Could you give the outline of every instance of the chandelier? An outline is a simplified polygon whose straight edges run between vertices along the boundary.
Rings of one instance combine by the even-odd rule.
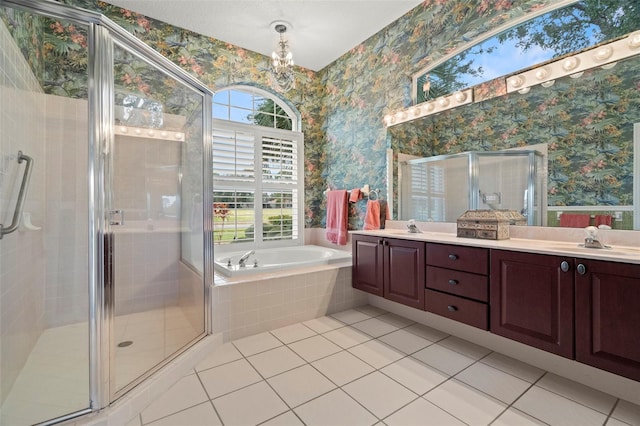
[[[288,28],[288,24],[278,21],[271,25],[279,35],[279,50],[272,53],[271,73],[277,89],[282,92],[286,92],[295,87],[295,78],[293,72],[293,67],[294,63],[292,54],[288,47],[288,41],[283,37]]]

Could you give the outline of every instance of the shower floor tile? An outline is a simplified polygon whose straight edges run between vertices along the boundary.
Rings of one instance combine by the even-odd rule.
[[[46,329],[39,337],[15,382],[0,408],[0,425],[20,426],[30,425],[85,409],[89,407],[89,358],[88,323],[76,323],[69,325]],[[116,327],[115,331],[116,343],[127,341],[133,342],[130,346],[115,348],[116,364],[116,387],[121,388],[145,372],[166,357],[187,343],[184,339],[196,335],[187,318],[179,307],[169,307],[124,315],[118,315],[115,319]],[[159,326],[165,330],[161,333],[155,333]],[[161,413],[162,417],[171,413]]]
[[[303,323],[315,330],[309,334],[300,324],[260,335],[257,339],[244,340],[239,344],[272,342],[270,335],[286,343],[273,353],[293,351],[302,357],[291,357],[291,366],[287,367],[283,357],[277,360],[277,371],[258,367],[250,375],[257,381],[219,396],[209,395],[219,417],[209,424],[238,425],[365,425],[382,424],[403,426],[483,424],[510,425],[567,424],[574,412],[584,424],[622,424],[625,420],[631,424],[640,416],[640,407],[558,377],[516,360],[438,331],[392,315],[383,318],[394,322],[372,321],[351,310]],[[210,360],[225,360],[229,362],[208,369],[196,368],[197,380],[190,381],[196,389],[195,394],[212,385],[211,374],[218,368],[242,361],[244,366],[254,368],[249,364],[258,357],[231,350],[227,343],[209,356]],[[141,422],[152,417],[151,406],[131,425],[181,424],[163,407],[163,417],[150,423]],[[360,333],[366,329],[371,340],[352,346],[345,344],[352,336],[354,328]],[[378,318],[387,314],[377,308],[363,307],[356,310]],[[177,413],[186,416],[189,411],[205,410],[199,405]],[[345,347],[332,343],[330,337]],[[353,326],[365,323],[361,329]],[[262,352],[268,359],[270,352]]]

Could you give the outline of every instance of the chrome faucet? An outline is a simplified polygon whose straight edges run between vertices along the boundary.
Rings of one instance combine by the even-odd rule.
[[[245,267],[247,261],[251,255],[255,254],[255,250],[250,250],[250,251],[242,255],[238,261],[239,268],[240,267]]]
[[[416,224],[414,219],[410,219],[408,222],[407,227],[409,233],[421,233]]]
[[[597,235],[599,229],[594,226],[589,226],[585,228],[586,235],[584,245],[585,248],[593,248],[597,249],[612,248],[604,244],[599,240]]]

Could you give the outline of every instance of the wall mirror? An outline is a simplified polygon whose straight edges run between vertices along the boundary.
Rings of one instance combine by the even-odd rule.
[[[514,53],[511,47],[517,45],[525,50],[519,54],[540,61],[539,51],[554,45],[552,57],[548,51],[542,62],[472,86],[473,99],[465,105],[395,124],[387,122],[394,158],[394,211],[398,212],[399,189],[407,182],[398,182],[399,163],[409,159],[470,152],[499,151],[536,146],[547,152],[540,171],[546,178],[546,199],[540,224],[550,226],[575,226],[582,224],[610,223],[613,229],[640,229],[640,123],[640,31],[640,10],[627,0],[584,0],[577,2],[564,2],[563,7],[539,16],[544,21],[524,21],[493,35],[493,47],[479,49],[487,58],[484,63],[495,64],[509,62]],[[532,72],[539,78],[542,72],[566,61],[579,61],[588,54],[596,61],[573,72],[516,87]],[[437,85],[440,92],[423,91],[425,98],[468,87],[464,81],[454,79],[454,85],[445,86],[446,74]],[[612,52],[604,52],[605,60],[595,66],[603,46],[613,46]],[[627,52],[616,61],[618,44]],[[464,63],[465,67],[485,70],[486,66]],[[440,62],[433,65],[451,70],[456,67]],[[498,186],[490,191],[498,200],[501,190]],[[500,40],[508,40],[506,52],[500,48]],[[494,202],[490,208],[506,208]],[[398,219],[410,219],[400,212]],[[462,58],[471,58],[461,50]],[[462,63],[458,57],[453,59],[458,65]]]

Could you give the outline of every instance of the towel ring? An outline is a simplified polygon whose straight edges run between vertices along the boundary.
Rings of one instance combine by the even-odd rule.
[[[373,189],[375,190],[370,190],[368,194],[368,199],[371,200],[375,200],[379,199],[379,190]],[[373,194],[373,198],[372,196]]]

